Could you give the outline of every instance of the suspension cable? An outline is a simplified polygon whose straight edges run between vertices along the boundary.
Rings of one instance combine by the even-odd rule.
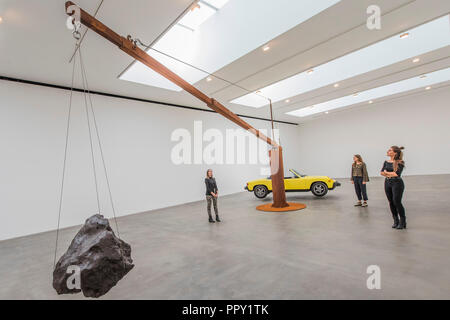
[[[63,196],[65,183],[65,176],[67,160],[68,146],[69,138],[70,124],[72,107],[73,93],[74,81],[75,73],[76,57],[73,61],[70,96],[69,100],[69,104],[67,120],[66,131],[65,142],[63,166],[63,171],[62,173],[61,184],[59,202],[58,216],[56,233],[55,248],[53,266],[54,269],[56,265],[57,250],[58,245],[60,222],[63,200]]]
[[[101,141],[94,109],[93,106],[92,99],[87,78],[87,74],[82,56],[81,44],[78,49],[80,59],[80,63],[82,75],[86,86],[86,90],[89,100],[90,108],[92,115],[95,130],[99,146],[99,149],[104,170],[104,173],[109,195],[110,203],[112,208],[113,216],[117,232],[118,237],[120,240],[120,234],[118,225],[117,221],[116,212],[111,190],[108,173],[105,160],[103,149]]]
[[[213,74],[199,67],[195,66],[192,64],[175,57],[171,55],[154,48],[151,46],[144,43],[138,38],[134,39],[130,36],[128,36],[128,39],[132,41],[135,45],[139,44],[141,46],[147,49],[149,49],[158,53],[174,60],[190,67],[204,73],[208,75],[216,78],[229,84],[229,85],[237,87],[249,93],[252,93],[270,101],[270,98],[267,97],[257,92],[253,91],[241,86],[234,82],[228,80],[219,76]]]
[[[82,81],[83,93],[85,105],[85,109],[87,122],[88,131],[90,144],[91,157],[93,170],[95,189],[96,193],[97,207],[97,212],[99,215],[101,211],[100,207],[100,203],[98,185],[96,168],[94,152],[90,120],[88,103],[87,99],[86,82],[84,74],[82,68],[80,68],[81,75]],[[80,66],[82,60],[80,50],[78,50],[78,51],[80,55]]]
[[[242,90],[256,95],[267,100],[268,100],[268,104],[270,108],[271,119],[272,127],[272,136],[273,134],[274,126],[273,122],[274,122],[272,107],[272,102],[271,98],[266,97],[257,91],[255,92],[233,82],[219,76],[213,74],[201,68],[173,56],[157,49],[153,48],[150,44],[146,44],[142,42],[139,38],[133,38],[128,34],[127,38],[134,43],[135,46],[139,45],[147,49],[151,50],[169,58],[181,63],[206,74],[210,76],[214,77],[229,84],[229,85],[234,86]],[[279,137],[279,141],[281,141],[280,139]]]

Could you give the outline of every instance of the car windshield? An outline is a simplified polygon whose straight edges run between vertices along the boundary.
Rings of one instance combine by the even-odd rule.
[[[288,179],[300,177],[304,177],[308,176],[305,174],[301,174],[297,171],[293,169],[289,169],[289,170],[292,174],[292,177],[285,177],[283,178]],[[271,180],[271,176],[269,176],[265,179],[267,179]]]
[[[297,171],[293,169],[290,169],[291,172],[295,175],[299,177],[304,177],[307,175],[305,174],[301,174]]]

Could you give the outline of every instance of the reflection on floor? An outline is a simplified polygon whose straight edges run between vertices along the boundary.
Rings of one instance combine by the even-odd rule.
[[[200,202],[119,218],[120,234],[133,248],[132,254],[136,267],[103,298],[108,299],[343,299],[388,299],[392,298],[433,299],[450,299],[450,211],[450,175],[406,177],[405,205],[408,219],[408,230],[391,230],[392,222],[383,189],[383,179],[377,178],[371,179],[368,189],[370,199],[368,208],[353,207],[354,195],[351,183],[342,180],[342,186],[321,200],[308,193],[288,193],[288,201],[304,202],[308,207],[298,212],[279,213],[261,212],[255,209],[256,205],[272,200],[270,196],[262,201],[247,192],[219,198],[219,207],[223,223],[207,223],[206,203]],[[0,242],[0,299],[78,299],[83,295],[57,296],[51,285],[51,277],[55,232],[41,234]],[[378,265],[381,269],[381,290],[367,290],[366,281],[369,276],[366,272],[369,265]],[[63,230],[60,243],[61,255],[79,227]]]

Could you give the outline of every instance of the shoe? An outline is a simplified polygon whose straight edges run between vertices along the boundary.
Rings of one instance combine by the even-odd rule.
[[[367,202],[363,202],[361,206],[363,207],[367,207],[368,205],[368,203]]]
[[[215,223],[215,222],[210,216],[209,221],[209,223]]]
[[[362,206],[362,203],[358,201],[354,206]]]
[[[216,222],[221,222],[221,221],[218,215],[216,215]]]
[[[406,229],[406,223],[405,219],[400,219],[400,221],[397,227],[395,228],[398,229]]]
[[[393,223],[392,228],[396,229],[398,227],[399,223],[399,219],[397,215],[392,214],[393,219],[394,221],[394,225]]]

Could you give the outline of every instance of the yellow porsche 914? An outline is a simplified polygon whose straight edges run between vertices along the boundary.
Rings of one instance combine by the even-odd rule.
[[[286,192],[307,192],[311,191],[316,197],[322,197],[326,195],[330,189],[332,190],[341,185],[338,181],[332,179],[326,176],[314,176],[302,175],[293,169],[289,169],[293,176],[283,178]],[[248,182],[245,188],[248,192],[253,192],[256,197],[261,199],[266,197],[272,190],[272,184],[271,177],[255,180]]]

